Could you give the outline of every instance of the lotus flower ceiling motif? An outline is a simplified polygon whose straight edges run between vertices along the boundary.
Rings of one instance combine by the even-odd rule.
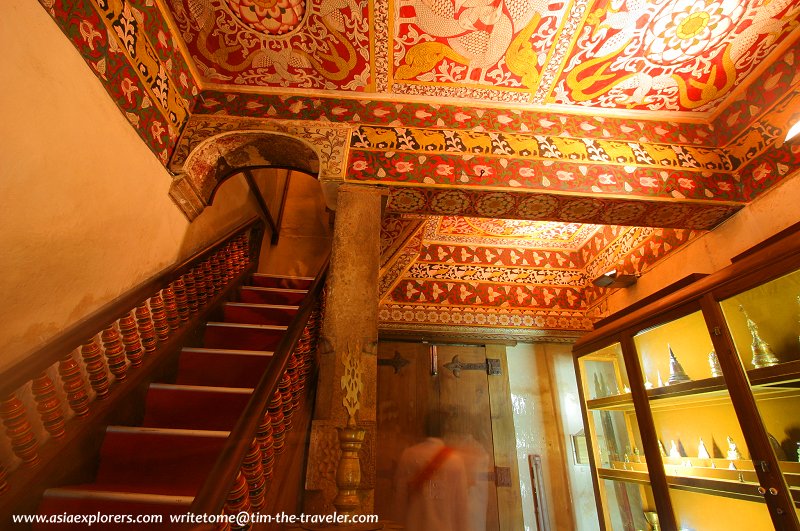
[[[204,83],[234,87],[305,89],[395,95],[470,98],[507,103],[586,107],[614,110],[672,111],[710,114],[722,106],[727,96],[766,58],[794,36],[800,8],[795,0],[748,0],[732,3],[728,0],[594,0],[376,0],[166,0]]]

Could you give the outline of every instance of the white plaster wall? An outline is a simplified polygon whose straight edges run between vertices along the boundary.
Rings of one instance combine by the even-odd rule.
[[[0,69],[3,73],[3,87],[0,99],[0,262],[0,291],[3,295],[0,312],[0,372],[69,325],[253,215],[255,210],[242,179],[228,181],[220,190],[213,205],[190,225],[167,195],[171,177],[143,143],[74,48],[38,2],[30,0],[3,0],[0,4]]]
[[[620,310],[642,298],[692,273],[711,273],[730,265],[731,258],[795,223],[800,222],[800,209],[797,204],[800,199],[800,173],[796,173],[749,204],[714,230],[701,236],[673,253],[642,276],[634,287],[615,291],[608,299],[608,314]]]
[[[583,426],[571,353],[571,344],[521,343],[507,349],[510,389],[515,426],[525,531],[535,531],[537,527],[528,458],[529,453],[542,455],[542,468],[550,529],[599,530],[589,466],[573,464],[569,435],[579,431]]]

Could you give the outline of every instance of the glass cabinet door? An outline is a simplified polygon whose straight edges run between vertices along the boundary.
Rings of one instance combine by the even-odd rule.
[[[680,529],[772,529],[771,518],[763,497],[758,492],[759,483],[702,312],[698,310],[673,320],[641,330],[633,337],[661,454],[675,518]],[[710,502],[715,507],[726,507],[726,511],[708,510]]]
[[[630,392],[629,383],[619,342],[582,357],[578,360],[588,422],[588,429],[602,504],[607,529],[620,530],[649,529],[646,518],[655,518],[655,507],[649,481],[647,464],[641,451],[642,445],[640,432]]]
[[[800,515],[800,453],[800,338],[800,270],[724,300],[720,304],[737,352],[746,371],[761,419],[767,431],[772,448],[794,502],[796,514]]]

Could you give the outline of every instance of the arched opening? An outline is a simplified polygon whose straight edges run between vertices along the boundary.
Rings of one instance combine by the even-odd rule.
[[[302,140],[282,133],[258,131],[235,131],[214,136],[200,143],[188,156],[181,172],[175,178],[170,188],[170,195],[189,220],[194,220],[204,208],[212,203],[214,196],[221,183],[232,176],[246,170],[256,168],[279,168],[306,173],[319,178],[320,168],[320,157],[314,148]]]

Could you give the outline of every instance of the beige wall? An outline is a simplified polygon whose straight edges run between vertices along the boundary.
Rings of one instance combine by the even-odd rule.
[[[528,454],[539,454],[542,458],[542,472],[550,529],[575,529],[581,531],[599,529],[589,466],[574,464],[570,435],[579,432],[583,426],[576,380],[572,360],[570,344],[552,343],[521,343],[507,349],[509,377],[518,455],[525,531],[537,530],[531,478],[528,461]]]
[[[0,371],[72,323],[253,215],[255,210],[241,178],[226,182],[214,202],[191,226],[167,196],[171,178],[146,147],[70,43],[38,3],[28,0],[5,0],[0,3],[0,69],[4,74],[0,111],[3,121],[0,155],[0,293],[4,293],[0,313]]]
[[[332,227],[329,223],[329,216],[326,211],[324,199],[319,181],[309,175],[297,172],[291,172],[284,214],[280,227],[279,239],[275,246],[263,246],[259,268],[260,272],[297,276],[315,276],[328,254],[332,239]],[[271,170],[259,170],[252,172],[260,189],[268,192],[270,188],[268,182],[275,177],[270,175]]]
[[[800,209],[797,204],[800,199],[800,173],[796,173],[759,197],[713,231],[705,234],[675,252],[644,274],[633,288],[616,290],[608,299],[608,311],[603,313],[613,313],[654,292],[692,273],[711,273],[729,265],[731,258],[793,224],[800,221]]]

